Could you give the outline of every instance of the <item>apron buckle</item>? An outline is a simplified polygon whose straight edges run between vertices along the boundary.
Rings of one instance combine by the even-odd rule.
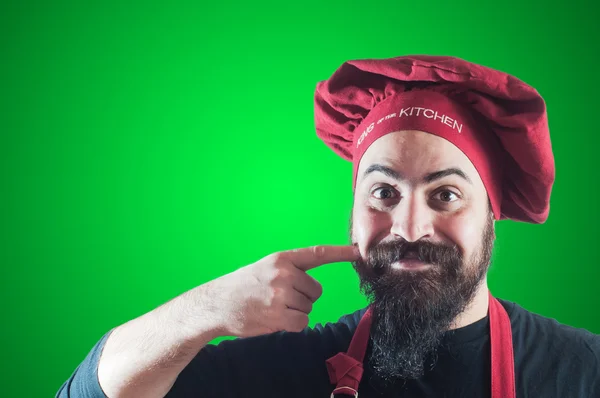
[[[354,397],[354,398],[358,398],[358,391],[350,387],[345,386],[339,387],[338,387],[332,391],[330,398],[335,398],[335,394],[338,393],[348,395],[348,392],[341,392],[338,390],[349,390],[350,392]]]

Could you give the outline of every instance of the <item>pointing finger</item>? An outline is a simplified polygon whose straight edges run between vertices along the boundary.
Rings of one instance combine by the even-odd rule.
[[[321,245],[311,247],[292,250],[283,253],[285,257],[301,270],[306,271],[317,267],[326,264],[338,262],[345,262],[356,261],[359,257],[358,249],[354,246],[350,245],[340,246],[327,246]]]

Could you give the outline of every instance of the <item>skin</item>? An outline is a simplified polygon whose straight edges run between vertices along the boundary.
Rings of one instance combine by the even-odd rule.
[[[379,138],[366,150],[359,164],[352,217],[353,221],[352,240],[358,246],[361,256],[365,256],[368,250],[378,243],[402,239],[412,242],[423,240],[434,242],[456,244],[466,259],[474,256],[481,244],[482,236],[487,217],[491,217],[486,190],[477,171],[466,155],[450,142],[440,137],[421,131],[410,130],[391,133]],[[454,322],[452,328],[463,327],[485,317],[488,309],[488,289],[486,278],[480,286],[474,299],[468,307]],[[431,181],[424,181],[424,176],[448,169],[460,169],[469,181],[453,173]],[[395,265],[397,272],[407,272],[404,268],[411,267],[415,272],[428,266],[415,260]],[[386,167],[402,178],[398,179],[383,171],[365,172],[375,164]]]

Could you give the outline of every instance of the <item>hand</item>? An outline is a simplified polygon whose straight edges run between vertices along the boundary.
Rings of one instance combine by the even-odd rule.
[[[313,304],[322,295],[322,285],[305,271],[328,263],[354,261],[358,259],[358,250],[353,246],[315,246],[313,247],[275,253],[265,257],[257,262],[210,282],[211,301],[217,310],[214,314],[218,317],[226,334],[230,336],[247,337],[281,331],[299,332],[308,326],[308,315],[312,310]]]

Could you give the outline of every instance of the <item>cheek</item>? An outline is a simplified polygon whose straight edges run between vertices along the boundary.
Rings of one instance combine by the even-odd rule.
[[[353,243],[357,243],[362,257],[366,256],[367,249],[375,243],[378,237],[382,237],[389,233],[391,226],[391,219],[387,214],[370,210],[366,208],[355,208],[353,211],[353,222],[352,239]]]
[[[449,240],[459,246],[465,258],[470,258],[476,250],[481,239],[482,233],[481,228],[478,226],[481,224],[473,221],[476,217],[471,214],[456,216],[438,223],[438,227]]]

